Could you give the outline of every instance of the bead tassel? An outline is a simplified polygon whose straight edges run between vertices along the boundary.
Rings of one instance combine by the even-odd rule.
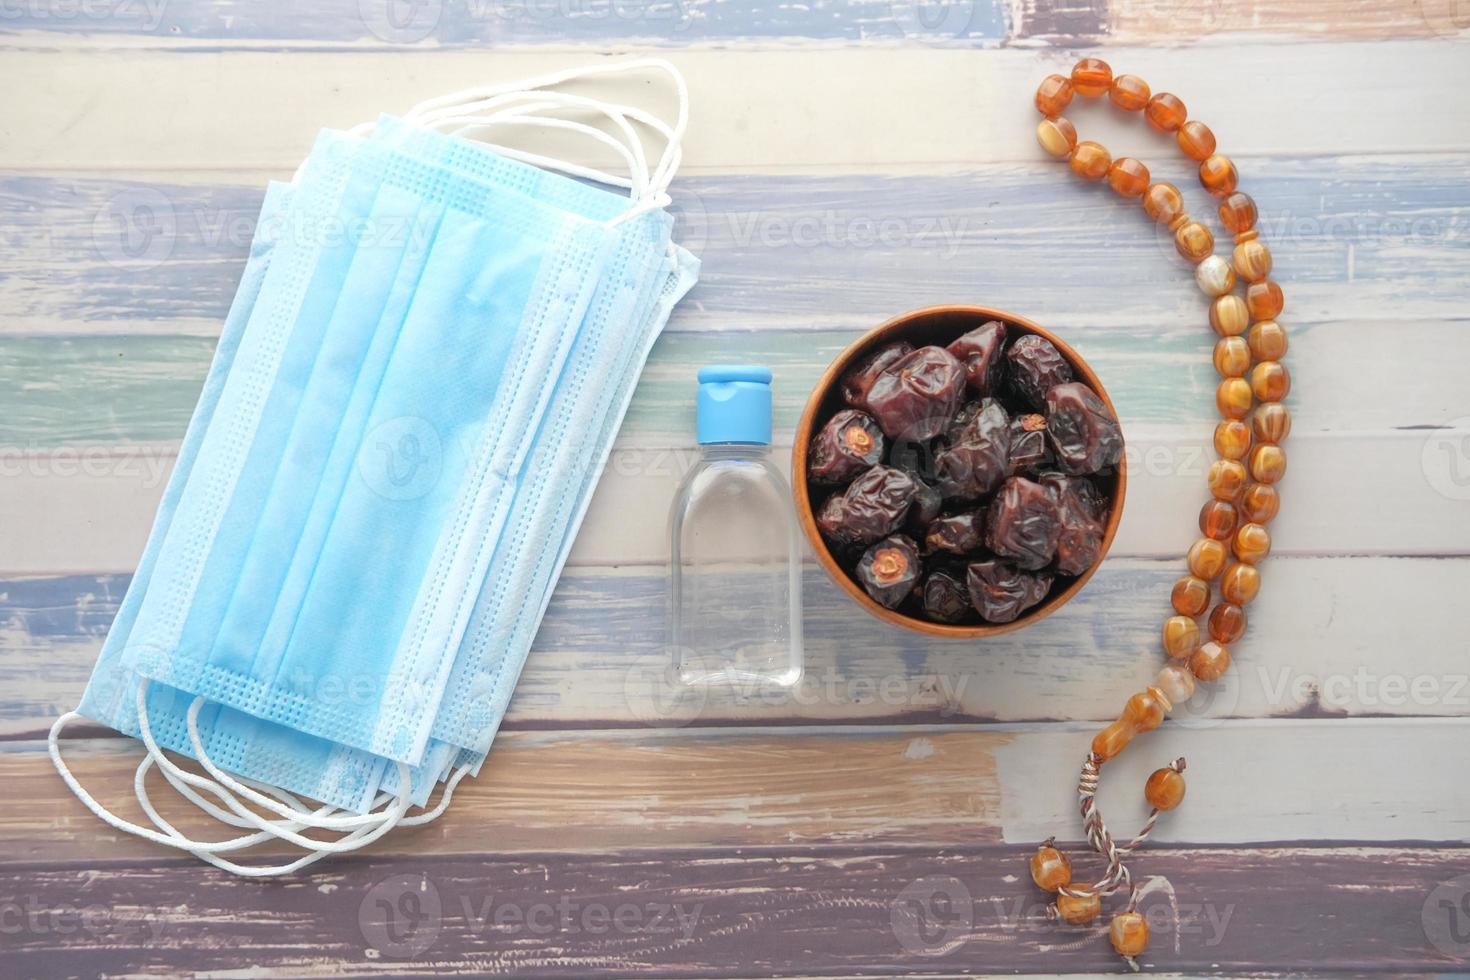
[[[1108,932],[1113,946],[1135,971],[1148,942],[1148,924],[1136,910],[1137,894],[1122,855],[1143,843],[1161,813],[1177,807],[1184,797],[1183,758],[1152,774],[1144,792],[1153,809],[1138,836],[1124,846],[1115,843],[1095,803],[1101,767],[1140,734],[1157,728],[1174,706],[1192,697],[1197,682],[1213,682],[1225,674],[1231,662],[1231,646],[1246,633],[1248,605],[1259,592],[1259,565],[1271,548],[1268,524],[1280,510],[1278,484],[1287,469],[1282,443],[1290,429],[1290,413],[1282,403],[1291,386],[1283,358],[1287,348],[1286,332],[1277,319],[1285,304],[1282,289],[1270,277],[1274,262],[1256,227],[1259,212],[1253,198],[1237,189],[1239,176],[1233,161],[1216,151],[1216,137],[1205,123],[1188,118],[1184,102],[1170,93],[1153,94],[1141,77],[1115,74],[1105,61],[1085,57],[1068,76],[1050,75],[1037,92],[1037,106],[1045,117],[1037,136],[1049,153],[1068,160],[1074,172],[1090,182],[1104,179],[1121,197],[1139,199],[1149,218],[1168,230],[1180,255],[1192,263],[1199,288],[1212,299],[1208,319],[1218,338],[1212,359],[1221,378],[1215,400],[1222,419],[1213,436],[1217,456],[1206,476],[1211,498],[1199,514],[1201,534],[1186,556],[1188,573],[1174,584],[1170,598],[1173,614],[1163,623],[1163,648],[1169,660],[1148,689],[1131,696],[1119,718],[1096,735],[1078,780],[1079,806],[1087,842],[1108,864],[1102,879],[1090,885],[1073,885],[1071,862],[1049,840],[1033,861],[1036,881],[1058,895],[1050,916],[1074,923],[1088,923],[1100,913],[1101,900],[1126,888],[1127,906],[1113,918]],[[1155,131],[1173,134],[1182,153],[1197,163],[1201,186],[1216,199],[1230,255],[1216,256],[1214,234],[1186,211],[1180,190],[1168,182],[1149,183],[1149,170],[1142,162],[1126,157],[1115,160],[1095,142],[1078,143],[1073,125],[1057,115],[1075,93],[1091,100],[1105,94],[1118,109],[1140,114]],[[1208,635],[1202,636],[1198,618],[1208,611]],[[1211,610],[1212,582],[1218,582],[1218,601]]]

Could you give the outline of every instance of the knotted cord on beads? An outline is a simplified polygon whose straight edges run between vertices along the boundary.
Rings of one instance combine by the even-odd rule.
[[[1141,77],[1114,74],[1106,62],[1085,57],[1066,75],[1048,75],[1036,92],[1036,106],[1044,117],[1037,129],[1038,142],[1050,155],[1067,160],[1079,178],[1106,182],[1124,198],[1140,198],[1148,216],[1169,230],[1179,254],[1194,265],[1195,282],[1211,300],[1209,321],[1219,336],[1212,361],[1221,378],[1215,404],[1222,417],[1212,440],[1218,455],[1206,476],[1211,498],[1199,513],[1201,535],[1185,555],[1189,573],[1176,582],[1170,595],[1175,614],[1163,623],[1163,646],[1171,659],[1147,689],[1130,697],[1120,717],[1095,737],[1078,779],[1079,803],[1087,844],[1107,862],[1103,877],[1089,887],[1072,885],[1070,860],[1048,840],[1030,860],[1036,884],[1058,896],[1048,914],[1077,926],[1091,922],[1101,912],[1101,899],[1127,889],[1128,900],[1108,929],[1113,947],[1136,970],[1149,933],[1124,856],[1144,843],[1162,812],[1176,807],[1184,796],[1183,758],[1151,774],[1144,792],[1153,808],[1138,836],[1122,846],[1115,842],[1096,803],[1101,767],[1140,734],[1157,728],[1174,706],[1191,698],[1197,681],[1217,681],[1231,665],[1229,645],[1244,636],[1246,606],[1260,590],[1257,566],[1271,550],[1267,525],[1280,509],[1276,484],[1286,472],[1286,456],[1280,446],[1290,430],[1290,413],[1281,403],[1290,389],[1289,373],[1281,362],[1287,346],[1285,329],[1275,320],[1285,304],[1280,287],[1269,279],[1273,259],[1255,227],[1258,215],[1254,200],[1235,189],[1239,178],[1232,160],[1215,152],[1216,138],[1204,123],[1188,119],[1184,102],[1169,93],[1152,94]],[[1131,157],[1114,160],[1101,144],[1077,140],[1076,128],[1060,114],[1076,93],[1091,99],[1106,94],[1119,109],[1141,113],[1155,131],[1174,134],[1181,151],[1199,164],[1199,179],[1207,191],[1220,199],[1219,219],[1235,237],[1231,260],[1214,255],[1214,235],[1185,211],[1181,192],[1169,182],[1149,183],[1149,168]],[[1202,643],[1198,619],[1209,607],[1213,582],[1218,579],[1221,600],[1206,619],[1210,639]],[[1244,298],[1233,293],[1238,279],[1245,283]]]

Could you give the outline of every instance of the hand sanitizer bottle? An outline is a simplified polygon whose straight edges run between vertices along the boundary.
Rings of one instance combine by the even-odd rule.
[[[788,485],[770,459],[772,372],[762,366],[707,366],[698,372],[697,432],[701,456],[679,486],[670,515],[671,579],[670,640],[678,679],[685,684],[730,685],[738,689],[796,685],[802,674],[801,538]]]

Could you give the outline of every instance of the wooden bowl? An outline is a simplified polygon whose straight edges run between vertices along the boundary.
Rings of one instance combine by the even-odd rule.
[[[814,514],[824,494],[813,499],[806,477],[809,442],[823,423],[844,406],[838,381],[851,365],[875,348],[903,339],[918,347],[928,345],[944,346],[966,332],[994,319],[1005,322],[1010,338],[1029,332],[1049,340],[1074,368],[1077,378],[1091,387],[1116,415],[1116,411],[1098,376],[1073,349],[1053,333],[1027,319],[1008,312],[980,306],[948,305],[930,307],[903,314],[862,335],[831,363],[809,397],[795,432],[791,471],[793,492],[799,520],[815,555],[832,580],[866,611],[882,621],[933,636],[955,639],[987,637],[1013,631],[1045,618],[1075,596],[1085,585],[1107,554],[1121,517],[1126,485],[1126,460],[1120,460],[1115,475],[1097,481],[1110,501],[1098,562],[1082,574],[1066,582],[1011,623],[950,625],[916,618],[880,605],[838,562],[817,527]]]

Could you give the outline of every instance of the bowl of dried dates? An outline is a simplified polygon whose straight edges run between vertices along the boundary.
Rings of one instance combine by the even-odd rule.
[[[1020,316],[979,306],[942,306],[904,314],[862,336],[834,361],[812,392],[796,430],[791,482],[801,523],[819,562],[840,587],[877,618],[928,634],[956,638],[982,637],[1016,629],[1049,615],[1079,592],[1104,558],[1120,520],[1126,484],[1123,439],[1114,408],[1097,376],[1076,352],[1050,332]]]

